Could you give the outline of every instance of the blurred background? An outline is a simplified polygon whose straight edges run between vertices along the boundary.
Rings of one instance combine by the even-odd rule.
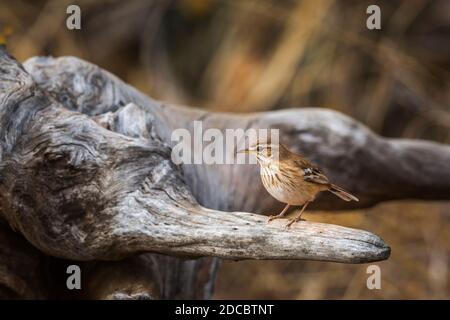
[[[117,0],[83,1],[48,0],[18,1],[0,0],[0,39],[8,37],[8,49],[20,62],[36,55],[72,55],[88,60],[117,75],[125,81],[157,99],[218,111],[247,112],[311,106],[338,110],[362,122],[379,134],[390,137],[426,139],[449,144],[450,135],[450,0],[367,1],[299,0],[185,0],[123,1]],[[366,265],[350,265],[316,262],[266,261],[223,262],[216,285],[215,298],[254,299],[450,299],[450,202],[396,201],[382,204],[366,210],[331,212],[306,212],[305,218],[369,230],[381,236],[392,248],[391,259],[381,263],[382,290],[368,290],[366,286]],[[382,30],[367,30],[366,25],[366,8],[373,3],[381,6]],[[81,6],[81,30],[69,30],[65,27],[66,9],[71,3]]]

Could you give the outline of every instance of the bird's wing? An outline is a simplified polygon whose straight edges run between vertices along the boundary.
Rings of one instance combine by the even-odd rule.
[[[319,167],[308,167],[303,169],[304,173],[304,180],[306,181],[315,183],[320,184],[329,184],[329,180],[328,179]]]
[[[329,184],[329,180],[328,179],[323,172],[319,167],[311,163],[305,159],[301,159],[301,160],[296,161],[296,165],[303,171],[304,176],[304,180],[310,182],[320,184]]]

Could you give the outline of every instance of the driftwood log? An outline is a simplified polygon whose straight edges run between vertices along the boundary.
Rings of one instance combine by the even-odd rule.
[[[13,59],[2,53],[2,85],[0,95],[0,140],[1,144],[0,195],[3,216],[15,230],[19,231],[35,246],[49,255],[76,260],[108,260],[122,258],[138,252],[148,251],[181,256],[213,256],[232,259],[307,259],[355,263],[386,259],[390,250],[380,238],[368,232],[338,226],[309,222],[301,223],[286,232],[283,223],[268,224],[263,216],[242,212],[226,212],[209,209],[199,205],[184,182],[179,170],[171,161],[170,148],[155,135],[150,134],[147,139],[134,138],[105,129],[86,115],[68,110],[40,85]],[[146,131],[151,133],[159,120],[147,118]],[[139,116],[128,115],[130,122],[139,121]]]
[[[127,259],[115,262],[87,262],[89,282],[88,296],[94,298],[207,298],[211,295],[217,264],[217,259],[186,260],[178,257],[208,256],[235,259],[301,259],[359,263],[387,259],[391,249],[377,236],[365,231],[305,221],[286,231],[282,222],[266,223],[264,216],[243,212],[224,212],[242,210],[260,213],[277,208],[277,204],[262,189],[255,166],[229,165],[184,165],[181,169],[170,162],[170,133],[177,128],[191,129],[193,120],[202,120],[205,128],[280,128],[282,142],[303,153],[325,168],[332,179],[358,195],[362,200],[359,206],[369,206],[380,201],[399,198],[447,199],[450,193],[449,148],[435,143],[383,139],[356,122],[338,113],[319,109],[307,109],[245,115],[220,114],[161,103],[150,99],[99,68],[76,58],[32,58],[23,67],[2,50],[0,56],[0,215],[32,244],[47,255],[82,261]],[[344,208],[344,203],[325,197],[317,201],[317,207]],[[128,269],[146,271],[126,279],[125,274]],[[111,285],[111,279],[116,279],[118,285]],[[141,251],[153,252],[136,256]]]
[[[120,110],[130,103],[137,105],[142,111],[123,110],[122,119],[126,119],[126,113],[140,112],[135,116],[145,129],[138,129],[126,120],[122,121],[120,130],[135,137],[152,135],[160,137],[166,144],[173,145],[171,134],[176,128],[185,128],[192,131],[193,121],[202,121],[204,130],[211,128],[225,129],[244,128],[275,128],[280,130],[280,140],[296,152],[300,152],[323,168],[332,181],[347,188],[358,196],[360,202],[344,202],[330,194],[323,193],[320,199],[311,204],[311,208],[331,210],[371,206],[382,201],[401,199],[448,200],[450,196],[450,147],[435,142],[405,139],[391,139],[380,137],[358,122],[338,112],[326,109],[314,108],[293,109],[271,112],[244,114],[236,114],[209,112],[195,108],[172,105],[151,99],[124,83],[116,77],[94,65],[73,57],[51,58],[31,58],[24,64],[37,83],[68,109],[92,116],[103,115]],[[264,189],[260,180],[257,165],[183,165],[184,178],[199,203],[210,208],[231,211],[241,211],[273,213],[275,206],[280,206]]]

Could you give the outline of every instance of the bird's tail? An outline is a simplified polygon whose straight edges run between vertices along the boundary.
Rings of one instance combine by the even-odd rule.
[[[359,199],[345,190],[338,186],[331,183],[329,191],[345,201],[359,201]]]

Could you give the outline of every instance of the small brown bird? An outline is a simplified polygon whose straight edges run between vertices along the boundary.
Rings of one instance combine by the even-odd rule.
[[[357,198],[340,187],[330,183],[328,179],[319,167],[311,163],[300,155],[290,151],[283,144],[272,144],[269,142],[258,142],[257,144],[240,152],[255,154],[260,167],[260,173],[263,185],[270,194],[279,201],[287,204],[280,214],[269,217],[269,221],[284,217],[290,206],[302,206],[301,210],[297,217],[290,220],[286,227],[290,227],[294,223],[299,221],[308,204],[313,201],[318,193],[322,191],[329,191],[345,201],[359,201]]]

